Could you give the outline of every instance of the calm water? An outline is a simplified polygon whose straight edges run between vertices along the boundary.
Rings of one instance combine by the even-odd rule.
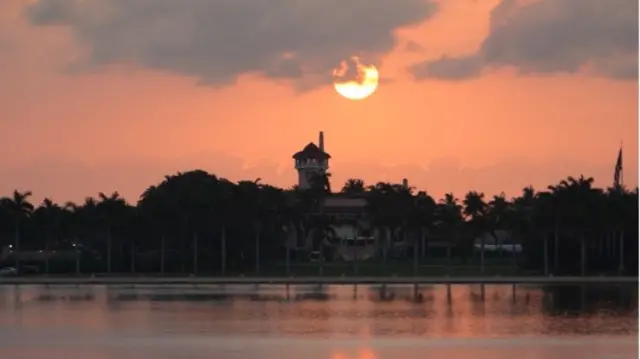
[[[494,359],[638,358],[637,287],[616,285],[593,287],[548,287],[497,285],[451,286],[422,286],[417,301],[412,286],[393,286],[381,291],[380,286],[271,286],[238,285],[234,286],[136,286],[82,286],[78,287],[0,286],[0,357],[14,359],[130,359],[148,358],[159,359],[290,359],[387,359],[487,358]]]

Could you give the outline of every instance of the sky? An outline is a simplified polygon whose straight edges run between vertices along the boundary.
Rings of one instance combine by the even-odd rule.
[[[438,198],[449,191],[460,197],[470,190],[515,196],[528,184],[539,190],[570,175],[594,177],[598,186],[611,186],[618,149],[624,147],[624,184],[636,187],[638,180],[638,4],[636,0],[185,0],[1,0],[0,5],[0,131],[0,194],[31,189],[37,202],[46,197],[61,202],[117,191],[134,203],[145,188],[180,170],[202,169],[231,180],[262,178],[262,182],[289,188],[297,182],[292,156],[324,131],[326,151],[331,154],[332,185],[337,191],[348,178],[360,178],[369,183],[407,179],[411,185]],[[353,101],[340,97],[332,87],[331,69],[354,54],[377,66],[382,80],[377,92],[363,101]]]

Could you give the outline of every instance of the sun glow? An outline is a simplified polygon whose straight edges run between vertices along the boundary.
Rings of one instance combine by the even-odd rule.
[[[357,72],[356,78],[343,81],[340,77],[344,76],[348,70],[346,61],[342,62],[340,67],[333,71],[334,79],[334,88],[340,95],[348,99],[355,100],[361,100],[366,98],[375,92],[378,86],[379,76],[378,71],[374,65],[367,66],[360,63],[359,59],[357,57],[353,57],[352,59]]]
[[[336,352],[331,355],[331,359],[377,359],[377,357],[374,352],[370,349],[360,349],[357,354],[358,355],[353,356],[349,356],[348,354],[341,352]]]

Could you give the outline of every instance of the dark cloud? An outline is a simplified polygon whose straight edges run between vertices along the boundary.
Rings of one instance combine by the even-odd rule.
[[[430,77],[434,78],[454,80],[461,80],[476,76],[481,71],[483,64],[480,58],[474,55],[475,56],[455,57],[443,56],[436,60],[417,65],[411,68],[415,77],[420,78]]]
[[[532,1],[504,0],[492,11],[490,31],[477,52],[459,57],[444,56],[435,60],[429,60],[412,66],[410,70],[417,79],[428,78],[461,79],[479,76],[484,68],[512,66],[522,73],[553,73],[564,72],[573,73],[585,68],[599,75],[624,79],[638,79],[638,0],[536,0]]]
[[[240,74],[257,73],[276,79],[301,81],[300,89],[331,81],[331,70],[340,60],[356,54],[365,55],[372,63],[395,46],[394,29],[418,23],[432,16],[438,8],[432,0],[305,0],[43,0],[39,0],[26,8],[25,14],[32,24],[44,26],[59,25],[67,26],[88,54],[75,68],[85,71],[111,65],[133,65],[195,77],[200,83],[216,86],[233,82]]]

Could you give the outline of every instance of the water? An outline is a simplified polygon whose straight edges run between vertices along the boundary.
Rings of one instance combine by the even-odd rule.
[[[523,359],[533,358],[556,359],[574,358],[589,359],[638,358],[637,287],[620,285],[555,287],[495,285],[443,286],[421,286],[417,300],[412,286],[390,286],[383,290],[378,286],[300,286],[208,285],[204,286],[83,286],[55,287],[33,286],[0,286],[0,357],[15,359],[137,359],[142,358],[165,359],[290,359],[414,359],[460,358]]]

